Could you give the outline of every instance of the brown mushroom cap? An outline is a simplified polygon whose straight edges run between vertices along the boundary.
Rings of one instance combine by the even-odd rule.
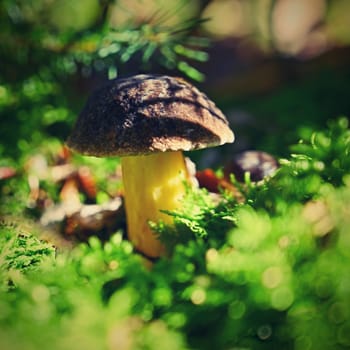
[[[174,77],[153,75],[137,75],[132,77],[112,80],[106,85],[97,91],[89,98],[85,107],[81,113],[67,142],[68,146],[75,151],[86,155],[99,156],[125,156],[158,152],[183,150],[187,151],[220,145],[234,140],[234,136],[224,115],[207,96],[183,79]]]

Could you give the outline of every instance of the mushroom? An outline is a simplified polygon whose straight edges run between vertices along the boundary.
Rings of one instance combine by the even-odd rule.
[[[249,151],[244,151],[233,156],[233,157],[224,167],[224,177],[228,182],[232,173],[238,181],[243,182],[245,181],[245,173],[250,173],[250,180],[254,182],[258,182],[262,180],[266,177],[272,176],[275,173],[279,166],[278,161],[271,155],[265,152],[261,151],[255,151],[253,150]]]
[[[86,155],[99,157],[116,156],[121,157],[128,236],[136,249],[148,257],[157,257],[165,254],[165,248],[148,224],[150,221],[171,224],[174,219],[162,211],[175,210],[179,208],[186,189],[185,183],[190,181],[184,157],[182,152],[220,145],[234,140],[234,136],[224,115],[207,96],[181,78],[147,74],[112,80],[94,93],[88,100],[75,125],[67,143],[72,150]]]

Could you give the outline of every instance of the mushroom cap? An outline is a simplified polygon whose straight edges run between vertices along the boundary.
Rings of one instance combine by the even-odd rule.
[[[68,147],[77,152],[92,156],[126,156],[144,154],[155,152],[176,151],[182,150],[186,151],[221,145],[228,142],[233,142],[234,136],[224,115],[206,95],[181,78],[148,74],[150,75],[138,75],[127,78],[114,79],[91,95],[79,116],[71,134],[67,141]]]

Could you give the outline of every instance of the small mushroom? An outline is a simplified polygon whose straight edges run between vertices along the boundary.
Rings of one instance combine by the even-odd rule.
[[[230,175],[233,174],[238,182],[244,182],[245,173],[250,173],[250,179],[254,182],[258,182],[262,180],[266,177],[271,176],[275,173],[279,166],[277,161],[274,157],[269,154],[265,152],[259,151],[245,151],[235,155],[224,167],[224,178],[228,181],[230,181]]]
[[[136,249],[150,257],[157,257],[165,253],[164,247],[149,226],[149,221],[161,221],[171,225],[173,218],[161,211],[178,209],[186,190],[185,183],[190,181],[184,157],[182,152],[220,145],[234,140],[234,136],[224,115],[207,96],[181,78],[155,75],[137,75],[127,78],[112,80],[92,95],[83,109],[67,142],[68,146],[74,151],[85,155],[101,157],[114,156],[121,157],[128,235]]]

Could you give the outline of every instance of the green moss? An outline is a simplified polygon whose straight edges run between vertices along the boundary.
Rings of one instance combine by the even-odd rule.
[[[133,252],[131,245],[118,233],[105,243],[93,238],[69,252],[55,252],[53,247],[28,234],[18,234],[16,227],[1,227],[1,315],[0,320],[1,344],[10,349],[35,348],[49,344],[55,349],[74,348],[78,343],[89,349],[109,349],[117,340],[133,349],[153,349],[162,346],[176,349],[199,348],[204,349],[237,347],[259,349],[283,348],[346,349],[349,343],[347,332],[350,320],[350,286],[348,276],[350,241],[348,206],[350,195],[347,121],[342,117],[325,131],[313,133],[292,150],[302,152],[285,161],[276,175],[259,185],[250,184],[245,193],[250,202],[239,204],[228,193],[220,205],[215,205],[205,191],[189,192],[183,212],[171,213],[177,222],[174,229],[158,224],[159,234],[174,246],[170,257],[154,262],[152,269],[146,268],[142,258]],[[323,161],[324,167],[313,166]]]

